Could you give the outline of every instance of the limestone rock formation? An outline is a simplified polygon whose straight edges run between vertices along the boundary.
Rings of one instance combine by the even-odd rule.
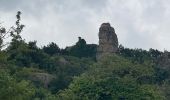
[[[106,55],[115,53],[118,49],[118,39],[114,29],[109,23],[103,23],[99,29],[99,45],[97,49],[97,54],[96,56],[97,60],[101,58]]]
[[[40,82],[44,85],[45,88],[48,88],[48,86],[53,79],[54,81],[55,77],[53,75],[46,73],[32,73],[30,77],[30,80]]]

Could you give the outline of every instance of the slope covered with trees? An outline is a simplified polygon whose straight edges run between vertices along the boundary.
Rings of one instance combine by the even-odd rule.
[[[170,72],[165,69],[159,67],[157,62],[160,57],[164,52],[152,49],[148,51],[140,49],[132,49],[126,48],[121,45],[119,46],[119,50],[116,54],[108,56],[98,61],[94,58],[96,57],[97,44],[87,44],[85,40],[79,37],[78,42],[74,45],[63,49],[59,48],[57,44],[53,42],[47,45],[40,48],[36,45],[36,41],[31,41],[27,43],[21,36],[22,31],[25,27],[20,23],[21,17],[21,12],[18,12],[16,16],[17,20],[16,25],[10,28],[9,31],[1,25],[0,28],[0,48],[1,46],[0,55],[0,100],[169,100],[169,88],[170,84],[169,80]],[[9,34],[12,39],[9,43],[5,43],[4,40]]]
[[[59,98],[65,100],[70,100],[68,99],[75,100],[80,99],[87,100],[85,99],[92,100],[123,100],[160,100],[164,99],[164,98],[158,86],[154,83],[155,81],[155,73],[154,69],[151,64],[135,64],[128,60],[123,58],[116,55],[112,55],[114,56],[109,56],[100,61],[89,68],[89,70],[81,75],[80,77],[76,77],[72,83],[70,84],[69,88],[64,90],[59,93]]]

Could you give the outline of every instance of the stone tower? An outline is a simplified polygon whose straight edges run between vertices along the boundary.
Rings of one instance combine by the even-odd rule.
[[[112,54],[116,52],[117,52],[118,48],[118,40],[117,36],[113,27],[111,27],[109,23],[103,23],[99,29],[99,45],[97,49],[97,54],[96,56],[97,60],[98,60],[104,56],[107,55]]]

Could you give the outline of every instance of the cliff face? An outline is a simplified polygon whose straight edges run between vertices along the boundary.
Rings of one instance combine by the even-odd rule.
[[[114,53],[118,50],[118,40],[117,36],[113,27],[111,27],[109,23],[103,23],[99,29],[99,45],[97,49],[97,57],[96,55],[97,60],[101,58],[106,55]]]

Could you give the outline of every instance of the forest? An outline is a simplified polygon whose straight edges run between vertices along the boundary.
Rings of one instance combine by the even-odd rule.
[[[21,13],[22,12],[18,11],[16,17],[16,25],[11,27],[9,30],[0,23],[0,100],[170,100],[170,67],[163,66],[162,61],[162,55],[164,55],[169,51],[164,51],[164,52],[157,50],[151,48],[150,50],[137,49],[133,49],[127,48],[120,44],[118,50],[115,54],[104,57],[100,60],[96,60],[97,44],[87,44],[85,40],[80,37],[79,38],[75,45],[60,49],[56,43],[52,42],[42,47],[38,47],[35,41],[26,42],[21,36],[22,32],[26,26],[20,23],[21,17]],[[8,44],[5,40],[8,35],[11,40]],[[170,58],[169,54],[168,57]]]

